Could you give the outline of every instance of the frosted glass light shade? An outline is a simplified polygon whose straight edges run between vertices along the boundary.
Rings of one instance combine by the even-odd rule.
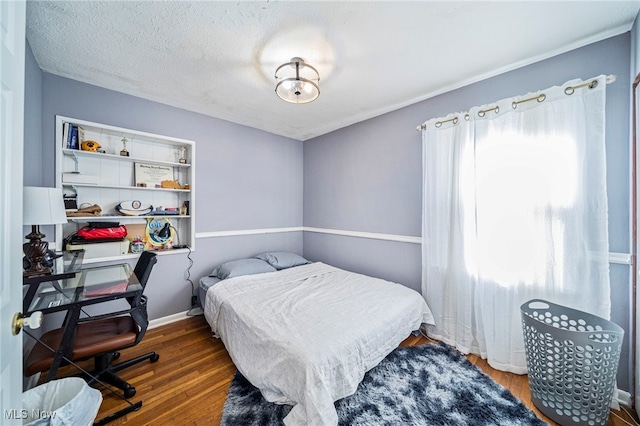
[[[318,83],[320,78],[317,70],[310,65],[305,63],[303,59],[295,57],[289,62],[281,65],[276,69],[275,78],[277,83],[275,90],[278,97],[287,102],[299,104],[309,103],[317,99],[320,93]]]

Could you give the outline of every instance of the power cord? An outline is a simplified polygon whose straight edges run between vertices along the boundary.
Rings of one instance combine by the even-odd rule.
[[[198,306],[196,290],[195,285],[190,277],[190,270],[193,264],[193,259],[190,257],[191,253],[191,248],[187,247],[188,250],[187,257],[190,263],[185,273],[185,280],[189,282],[191,286],[191,309],[187,312],[187,316],[196,316],[203,315],[203,310],[201,306]]]
[[[192,281],[190,271],[194,263],[191,257],[192,249],[187,245],[177,244],[173,245],[173,249],[188,249],[187,257],[189,264],[184,274],[184,279],[190,284],[191,288],[191,308],[187,312],[186,316],[196,316],[203,315],[202,307],[198,306],[196,290],[194,282]],[[179,231],[171,224],[168,226],[175,231],[176,237],[177,242],[180,243]]]

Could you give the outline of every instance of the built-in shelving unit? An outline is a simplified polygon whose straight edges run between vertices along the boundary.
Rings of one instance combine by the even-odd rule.
[[[154,134],[56,115],[56,186],[62,189],[64,195],[76,195],[78,207],[97,205],[102,209],[100,216],[69,217],[68,223],[56,227],[56,249],[62,251],[64,238],[74,233],[88,222],[110,221],[125,225],[130,232],[129,237],[145,237],[143,232],[152,221],[170,223],[174,236],[170,245],[187,245],[191,250],[195,249],[195,218],[194,175],[195,142],[188,140]],[[115,206],[129,201],[138,201],[144,206],[151,205],[156,210],[178,209],[181,214],[125,216],[119,213]],[[109,261],[138,256],[130,252],[96,258],[84,257],[88,262]],[[82,141],[94,141],[99,145],[95,152],[82,149]],[[150,246],[162,254],[178,253],[187,250],[168,250],[161,246]],[[159,186],[159,180],[175,180],[177,188]],[[72,134],[76,139],[72,140],[71,132],[73,128],[79,129]],[[147,168],[142,178],[141,168]]]

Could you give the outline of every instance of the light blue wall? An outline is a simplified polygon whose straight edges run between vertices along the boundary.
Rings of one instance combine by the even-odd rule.
[[[196,141],[197,217],[196,232],[302,226],[420,237],[421,233],[421,139],[415,128],[426,119],[559,84],[574,78],[587,78],[600,74],[616,74],[619,81],[607,87],[607,155],[612,251],[629,253],[629,103],[630,35],[625,34],[462,88],[303,143],[213,118],[41,72],[27,48],[27,81],[34,91],[27,99],[25,120],[41,126],[41,131],[31,129],[25,143],[25,183],[52,186],[54,181],[54,119],[57,114]],[[415,289],[420,289],[420,245],[307,232],[287,233],[198,239],[191,276],[194,282],[218,263],[268,250],[288,250],[341,267],[399,282]],[[189,309],[190,284],[183,279],[189,261],[185,255],[163,256],[155,269],[147,292],[150,298],[149,312],[154,319]],[[613,320],[627,329],[625,344],[629,350],[623,355],[618,382],[620,389],[630,389],[629,296],[629,267],[615,264],[612,268]],[[33,155],[36,166],[29,168],[26,163]]]
[[[422,194],[421,135],[415,128],[426,120],[505,98],[520,95],[558,85],[575,78],[585,79],[602,74],[615,74],[618,78],[616,82],[607,86],[607,115],[606,131],[610,233],[610,248],[612,252],[630,253],[630,213],[629,106],[630,34],[627,33],[452,91],[407,107],[304,142],[304,226],[309,227],[421,237]],[[399,282],[416,290],[421,286],[421,250],[419,244],[348,237],[311,232],[304,232],[304,254],[309,259],[323,261],[355,271],[378,276]],[[613,265],[611,269],[612,300],[613,304],[612,320],[624,327],[627,333],[618,382],[620,388],[629,390],[631,385],[629,376],[631,347],[630,267],[624,265]]]
[[[41,105],[42,139],[26,140],[26,150],[38,153],[42,160],[42,185],[54,186],[55,149],[54,138],[55,115],[60,115],[196,141],[196,234],[206,232],[302,226],[303,146],[300,142],[236,124],[46,73],[42,73]],[[218,238],[197,238],[190,278],[196,284],[201,276],[208,275],[216,264],[234,258],[252,256],[266,250],[287,250],[302,254],[302,232]],[[160,257],[147,288],[150,318],[154,319],[185,311],[190,308],[191,287],[184,277],[190,261],[184,253]],[[37,114],[37,104],[28,109],[28,115]]]
[[[27,40],[25,50],[25,104],[24,127],[24,180],[23,182],[25,186],[43,186],[42,166],[43,162],[43,157],[39,147],[42,140],[42,73],[36,61],[28,42]]]

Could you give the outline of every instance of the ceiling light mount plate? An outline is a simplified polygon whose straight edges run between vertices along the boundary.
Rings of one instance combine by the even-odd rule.
[[[308,64],[301,58],[297,57],[293,57],[290,61],[281,65],[276,69],[275,74],[276,83],[275,91],[278,97],[287,102],[299,104],[309,103],[318,98],[320,92],[318,83],[320,79],[318,71],[312,66]]]

